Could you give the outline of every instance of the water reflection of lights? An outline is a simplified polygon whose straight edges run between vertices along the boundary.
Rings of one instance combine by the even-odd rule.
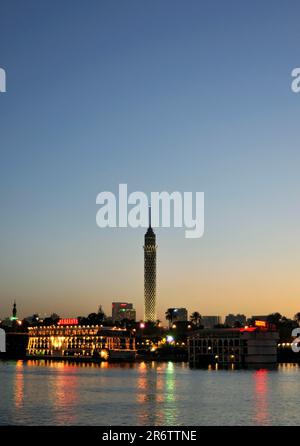
[[[174,365],[172,362],[168,362],[167,366],[166,375],[166,399],[168,402],[172,402],[175,400],[175,396],[174,392],[175,388],[174,375]]]
[[[175,402],[176,401],[175,394],[175,382],[174,365],[172,362],[168,362],[166,369],[165,378],[165,403],[163,409],[163,417],[162,424],[167,425],[175,425],[177,417],[177,408]]]
[[[146,363],[144,361],[140,363],[139,366],[139,371],[144,372],[146,371],[147,367]]]
[[[161,400],[161,395],[156,391],[162,387],[158,374],[151,371],[155,368],[155,363],[149,363],[141,362],[138,368],[139,376],[137,382],[137,386],[139,391],[137,397],[138,401],[141,403],[149,401],[157,401]]]
[[[102,362],[98,363],[90,362],[79,362],[52,360],[51,359],[47,360],[39,359],[35,359],[37,360],[28,360],[26,364],[29,367],[43,367],[59,369],[82,368],[102,368],[108,363]]]
[[[50,391],[53,413],[56,419],[56,424],[76,424],[76,415],[77,413],[76,408],[78,404],[78,391],[79,387],[78,382],[78,374],[76,368],[69,365],[66,367],[64,362],[57,362],[54,366],[57,370],[55,374],[55,378],[51,380],[50,387]]]
[[[23,376],[24,371],[23,369],[24,365],[22,360],[18,360],[16,363],[15,383],[14,390],[14,399],[16,408],[20,408],[23,404],[24,400],[24,374]]]
[[[153,368],[153,364],[149,363],[141,362],[138,367],[137,392],[137,401],[139,404],[138,418],[139,420],[138,424],[149,425],[155,425],[157,415],[157,411],[155,407],[156,403],[161,401],[161,394],[158,389],[161,377],[156,372]],[[149,410],[149,406],[151,406],[152,410]]]
[[[268,395],[268,370],[265,369],[261,369],[254,372],[255,388],[255,419],[257,423],[261,425],[265,425],[269,424],[268,401],[267,399]]]
[[[29,367],[40,367],[60,369],[63,370],[63,369],[82,368],[93,369],[93,368],[97,369],[102,368],[100,369],[111,368],[135,368],[135,363],[110,363],[106,361],[98,362],[71,361],[60,360],[46,359],[48,360],[42,359],[34,359],[26,361],[26,365]]]
[[[299,368],[299,364],[297,363],[282,363],[278,364],[278,370],[280,371],[284,371],[286,373],[294,373],[295,371],[295,369]]]

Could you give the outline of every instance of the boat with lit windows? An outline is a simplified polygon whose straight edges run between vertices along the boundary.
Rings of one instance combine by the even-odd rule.
[[[29,327],[29,332],[28,343],[26,351],[26,358],[32,358],[59,359],[83,361],[135,361],[136,353],[135,337],[133,333],[128,330],[112,327],[105,327],[97,325],[85,326],[78,325],[78,319],[74,318],[68,319],[60,319],[57,324],[49,326],[41,326]]]

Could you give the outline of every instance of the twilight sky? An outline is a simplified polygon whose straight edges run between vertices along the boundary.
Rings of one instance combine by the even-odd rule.
[[[202,239],[185,239],[183,229],[157,229],[158,255],[158,305],[160,320],[168,306],[183,306],[206,315],[242,312],[248,315],[279,311],[289,316],[300,310],[300,140],[299,135],[300,95],[291,92],[291,70],[300,65],[300,4],[296,0],[264,2],[260,1],[140,0],[79,1],[75,0],[0,0],[0,66],[7,72],[7,93],[0,94],[0,316],[9,315],[13,299],[17,300],[20,316],[56,312],[63,316],[84,315],[96,310],[100,303],[109,314],[112,300],[134,302],[141,319],[143,308],[143,229],[99,229],[96,225],[96,195],[103,190],[117,192],[119,183],[127,183],[130,191],[205,191],[205,233]]]

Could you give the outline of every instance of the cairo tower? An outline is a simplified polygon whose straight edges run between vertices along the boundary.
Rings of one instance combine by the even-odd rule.
[[[144,321],[151,321],[155,322],[157,320],[156,313],[156,248],[157,250],[156,241],[156,237],[154,232],[151,226],[151,209],[149,209],[149,226],[145,235],[144,252]]]

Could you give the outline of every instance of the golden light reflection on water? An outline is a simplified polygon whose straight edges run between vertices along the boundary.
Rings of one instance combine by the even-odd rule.
[[[158,364],[154,363],[147,363],[143,362],[139,364],[138,372],[139,372],[137,384],[137,402],[140,404],[139,409],[138,416],[140,424],[146,424],[150,425],[165,424],[171,425],[175,423],[176,417],[175,385],[174,372],[174,364],[171,362]]]
[[[149,363],[141,362],[138,367],[138,374],[139,372],[137,383],[138,392],[137,397],[138,402],[141,403],[151,401],[161,401],[161,395],[156,391],[162,388],[162,384],[160,379],[158,375],[153,373],[154,367],[154,363]]]
[[[19,359],[16,363],[15,383],[14,384],[14,398],[15,406],[17,409],[22,407],[23,406],[24,398],[24,388],[23,361]]]
[[[285,373],[294,373],[295,371],[295,370],[299,369],[299,364],[297,363],[280,363],[282,364],[278,364],[278,369],[279,371],[283,371]]]
[[[156,404],[159,399],[159,395],[157,391],[157,382],[158,378],[157,374],[150,373],[152,368],[153,370],[153,365],[150,363],[141,362],[138,366],[137,392],[136,397],[139,406],[138,415],[138,420],[137,424],[148,424],[155,425],[156,418],[157,412],[156,408]],[[151,406],[153,410],[149,411],[149,406]]]
[[[62,422],[62,416],[64,422],[70,424],[76,424],[76,411],[60,411],[66,407],[76,407],[79,401],[78,396],[78,390],[79,385],[78,381],[78,377],[75,372],[74,374],[68,374],[68,367],[64,367],[58,366],[59,371],[54,379],[51,384],[51,393],[53,401],[53,407],[59,410],[54,410],[54,415],[58,424]]]
[[[45,367],[58,369],[62,369],[79,368],[77,367],[84,368],[99,368],[99,367],[103,368],[107,367],[107,363],[105,362],[98,363],[88,362],[73,362],[54,360],[48,359],[50,360],[39,359],[35,359],[37,360],[28,360],[25,364],[29,367]]]

